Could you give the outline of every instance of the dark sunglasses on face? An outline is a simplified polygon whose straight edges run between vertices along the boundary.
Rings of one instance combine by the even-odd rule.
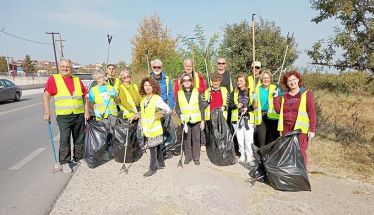
[[[261,67],[256,66],[255,69],[260,69]]]
[[[163,67],[159,66],[153,66],[153,69],[161,69]]]
[[[216,64],[221,65],[225,65],[225,62],[219,62]]]
[[[123,76],[122,79],[130,78],[130,76]]]
[[[191,79],[182,79],[184,83],[185,82],[191,82]]]

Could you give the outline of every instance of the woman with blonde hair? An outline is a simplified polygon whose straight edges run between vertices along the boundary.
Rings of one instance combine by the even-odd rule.
[[[121,102],[120,108],[123,112],[123,118],[125,119],[129,119],[130,121],[134,120],[134,116],[139,112],[139,105],[141,100],[141,96],[140,96],[138,87],[137,85],[132,83],[131,80],[131,74],[128,70],[124,70],[120,72],[119,77],[121,81],[121,83],[119,87],[119,98]]]

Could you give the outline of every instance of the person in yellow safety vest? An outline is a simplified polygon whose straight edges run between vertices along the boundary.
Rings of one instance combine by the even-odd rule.
[[[108,64],[106,74],[107,72],[108,84],[111,85],[115,89],[118,94],[120,84],[121,84],[120,80],[117,76],[116,71],[116,66],[113,64]]]
[[[256,87],[262,86],[261,85],[261,81],[260,77],[261,73],[261,62],[259,61],[254,61],[256,62],[252,63],[252,69],[254,66],[255,77],[257,81]],[[248,73],[250,74],[248,77],[248,85],[251,91],[249,92],[252,94],[253,94],[255,90],[254,85],[253,71],[252,70]]]
[[[274,107],[277,113],[280,113],[278,124],[278,131],[280,131],[282,136],[286,135],[289,132],[294,130],[301,129],[301,133],[299,136],[300,151],[303,156],[304,160],[305,167],[307,167],[307,155],[308,141],[314,139],[317,126],[316,114],[314,98],[313,94],[311,90],[304,90],[303,83],[302,76],[299,72],[295,71],[291,71],[283,75],[282,80],[282,85],[286,91],[283,97],[278,97],[279,93],[278,91],[274,91]]]
[[[85,133],[84,130],[84,122],[90,118],[88,101],[86,96],[87,94],[87,90],[79,79],[79,78],[72,75],[72,63],[70,59],[62,58],[60,61],[60,65],[59,74],[52,75],[48,78],[43,95],[44,111],[44,120],[50,121],[51,112],[50,111],[50,100],[53,95],[54,99],[56,118],[60,131],[59,162],[62,166],[63,173],[71,173],[72,171],[70,166],[70,162],[78,162],[82,164],[86,163],[83,161]],[[70,141],[71,135],[73,138],[74,150],[73,161],[71,161],[71,146]]]
[[[250,118],[253,117],[253,108],[252,104],[253,102],[252,95],[250,92],[250,86],[248,86],[247,75],[242,73],[237,76],[236,81],[236,89],[231,93],[229,107],[232,110],[231,115],[231,121],[235,131],[236,129],[236,135],[239,147],[240,157],[239,162],[247,162],[253,164],[254,158],[252,148],[254,132],[255,127],[253,123],[250,123]]]
[[[94,79],[97,81],[97,85],[91,88],[89,92],[89,97],[90,107],[94,112],[97,121],[103,121],[109,128],[109,132],[110,134],[109,139],[113,138],[113,130],[115,123],[116,117],[118,113],[116,102],[119,102],[116,91],[113,86],[107,83],[108,79],[104,71],[98,71],[93,74]],[[102,159],[107,161],[110,160],[109,152],[111,146],[110,142],[108,147],[104,153]]]
[[[122,112],[123,110],[123,116],[121,116],[125,119],[130,119],[128,120],[133,121],[135,116],[139,111],[138,112],[140,105],[141,97],[139,93],[139,90],[137,85],[131,82],[131,74],[129,71],[125,70],[120,72],[119,76],[121,81],[121,86],[120,84],[119,90],[120,108]]]
[[[141,111],[140,115],[141,119],[140,122],[145,140],[145,144],[149,147],[150,153],[150,163],[149,170],[142,176],[148,177],[156,173],[157,169],[161,169],[165,168],[165,164],[163,155],[160,144],[162,144],[164,140],[163,133],[163,128],[160,119],[166,114],[171,114],[172,111],[169,106],[165,103],[160,95],[161,93],[160,87],[155,79],[150,77],[147,77],[142,80],[140,88],[140,95],[144,96],[140,103]],[[139,114],[136,115],[139,117]]]
[[[260,147],[264,146],[269,143],[275,140],[279,137],[279,132],[277,131],[277,127],[279,115],[275,112],[273,102],[273,96],[272,92],[277,89],[277,85],[271,84],[271,79],[272,75],[269,70],[264,70],[261,75],[260,78],[262,85],[256,88],[256,93],[254,94],[256,98],[257,106],[256,110],[254,110],[254,119],[252,122],[257,126],[256,130],[256,134],[257,138],[256,137],[255,143]]]
[[[99,121],[108,118],[109,115],[116,116],[118,115],[118,112],[116,106],[117,93],[115,89],[111,85],[107,84],[107,80],[106,74],[102,71],[98,71],[93,74],[94,78],[97,82],[97,85],[91,88],[89,92],[89,96],[90,108],[93,109],[97,120]]]
[[[205,114],[205,120],[208,121],[210,120],[210,112],[216,109],[219,108],[223,111],[223,116],[227,119],[228,100],[229,94],[228,90],[224,87],[220,87],[222,80],[223,76],[220,73],[216,72],[212,74],[211,78],[212,84],[211,88],[206,89],[206,90],[204,94],[204,100],[206,101]]]
[[[180,79],[181,83],[181,90],[180,88],[176,97],[176,105],[175,110],[178,116],[180,117],[182,125],[184,128],[183,134],[186,133],[186,135],[182,135],[182,138],[184,138],[184,145],[185,159],[184,164],[189,164],[193,160],[195,165],[200,165],[200,147],[201,131],[203,131],[205,126],[204,115],[204,103],[202,98],[199,93],[197,88],[195,88],[192,82],[192,75],[185,73],[183,73]]]

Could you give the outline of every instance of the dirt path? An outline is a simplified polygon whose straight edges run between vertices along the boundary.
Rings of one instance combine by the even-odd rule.
[[[118,174],[122,164],[110,161],[94,169],[89,169],[85,167],[80,167],[71,180],[69,184],[56,203],[51,214],[361,214],[374,214],[374,185],[352,180],[326,176],[318,174],[309,174],[313,192],[284,192],[276,191],[264,184],[256,183],[252,188],[246,170],[239,164],[227,167],[218,167],[209,162],[204,152],[200,166],[196,166],[192,163],[181,168],[176,167],[179,158],[175,157],[166,161],[166,169],[160,170],[152,177],[146,178],[141,175],[148,169],[149,156],[145,154],[138,162],[131,166],[128,175]]]

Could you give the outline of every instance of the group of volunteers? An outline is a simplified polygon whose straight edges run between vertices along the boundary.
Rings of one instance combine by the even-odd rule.
[[[307,155],[308,141],[315,136],[316,128],[316,114],[313,93],[304,87],[302,75],[297,71],[290,71],[283,74],[281,84],[282,90],[276,85],[272,83],[272,73],[268,70],[261,70],[261,62],[257,61],[252,63],[253,70],[245,73],[240,73],[235,76],[226,70],[226,60],[222,58],[217,58],[217,70],[208,76],[209,80],[205,80],[202,74],[194,70],[193,60],[187,59],[183,61],[184,70],[178,77],[173,86],[173,82],[163,69],[162,61],[158,59],[151,60],[151,72],[147,77],[143,78],[139,86],[131,81],[131,72],[124,70],[117,73],[116,66],[111,64],[107,66],[107,71],[97,71],[92,75],[98,84],[88,91],[79,79],[72,74],[72,65],[71,60],[63,58],[60,62],[59,74],[51,75],[45,86],[44,97],[44,120],[50,120],[50,98],[54,97],[56,117],[60,133],[59,161],[65,174],[71,172],[71,162],[75,162],[83,164],[85,134],[84,130],[85,120],[90,120],[90,113],[94,113],[96,120],[106,119],[110,116],[120,117],[129,121],[139,123],[145,143],[150,152],[150,163],[149,170],[143,175],[147,177],[166,167],[161,147],[164,140],[162,121],[165,115],[175,114],[179,117],[183,131],[183,149],[185,156],[184,165],[192,162],[196,165],[200,165],[200,153],[205,151],[208,137],[208,133],[204,132],[209,124],[210,114],[213,110],[221,109],[224,117],[235,132],[238,146],[239,162],[253,163],[254,157],[252,144],[262,147],[293,130],[300,129],[299,142],[305,165],[307,165]],[[70,141],[71,135],[74,143],[73,160],[71,161]]]

